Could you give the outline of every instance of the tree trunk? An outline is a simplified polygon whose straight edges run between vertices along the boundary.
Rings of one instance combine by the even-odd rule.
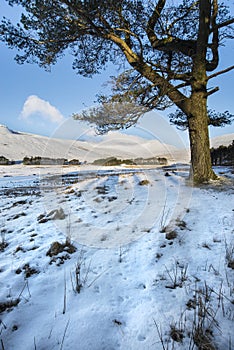
[[[209,180],[217,178],[212,169],[210,150],[208,125],[207,106],[207,72],[206,74],[207,63],[206,59],[209,35],[209,26],[211,15],[211,4],[210,0],[199,0],[199,25],[197,43],[196,52],[193,58],[193,64],[192,75],[193,79],[191,83],[190,110],[187,114],[188,118],[191,155],[191,174],[194,184],[208,182]]]
[[[207,182],[212,179],[216,179],[217,178],[215,174],[212,169],[210,150],[209,135],[208,129],[207,106],[207,99],[203,92],[193,92],[191,99],[191,111],[190,115],[188,119],[191,156],[191,167],[190,176],[195,184]]]

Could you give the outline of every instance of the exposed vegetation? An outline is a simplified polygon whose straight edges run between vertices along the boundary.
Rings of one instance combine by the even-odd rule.
[[[3,156],[0,156],[0,165],[11,165],[15,164],[15,162],[11,160],[10,160],[7,158]]]
[[[52,257],[57,255],[63,252],[68,252],[66,253],[72,254],[76,251],[76,247],[73,245],[72,245],[67,239],[65,243],[56,242],[58,241],[52,243],[46,255]]]
[[[110,158],[98,159],[94,160],[93,164],[96,165],[106,166],[110,166],[127,165],[166,165],[167,163],[167,159],[164,157],[156,157],[144,158],[124,159],[119,159],[115,157],[108,157]]]
[[[150,183],[150,181],[146,179],[142,180],[139,182],[140,187],[141,186],[149,185]]]
[[[19,304],[20,300],[19,298],[15,299],[14,299],[3,302],[0,302],[0,314],[5,311],[7,310],[11,310],[11,309]]]
[[[27,156],[23,158],[23,164],[26,165],[63,165],[68,163],[67,160],[68,159],[59,158],[55,159],[46,157],[42,157],[38,156],[34,157],[27,157]]]

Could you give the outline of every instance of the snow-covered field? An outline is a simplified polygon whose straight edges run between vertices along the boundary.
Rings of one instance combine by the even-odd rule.
[[[186,180],[188,170],[186,166],[165,169],[113,168],[73,168],[48,168],[15,166],[0,168],[1,221],[0,256],[0,348],[4,350],[39,350],[56,349],[83,350],[208,349],[230,350],[234,348],[234,236],[233,169],[218,168],[223,178],[220,182],[199,188],[192,188]]]

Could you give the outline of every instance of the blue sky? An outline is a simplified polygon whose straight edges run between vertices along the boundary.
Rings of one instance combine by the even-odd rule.
[[[67,120],[74,112],[78,112],[84,108],[92,106],[97,94],[106,89],[103,85],[108,80],[110,75],[117,74],[114,67],[110,66],[107,70],[92,78],[85,78],[78,76],[72,68],[72,57],[67,55],[54,66],[52,68],[51,72],[47,72],[35,65],[26,64],[24,65],[19,65],[14,61],[15,51],[9,49],[0,42],[0,53],[1,57],[0,74],[1,79],[0,90],[0,124],[5,124],[10,128],[17,130],[51,136],[55,133],[61,137],[72,138],[77,138],[83,133],[87,133],[87,127],[76,121],[70,121],[67,124]],[[163,112],[153,112],[143,117],[138,127],[130,129],[128,133],[137,134],[149,138],[157,137],[169,142],[171,138],[169,128],[175,134],[183,140],[187,141],[187,132],[177,132],[174,127],[169,126],[166,117],[169,111]],[[221,111],[229,110],[234,115],[234,98],[233,71],[212,80],[211,86],[220,86],[220,91],[209,98],[209,107]],[[224,68],[233,64],[234,50],[234,42],[228,42],[227,46],[221,49],[221,54],[220,67]],[[0,13],[8,17],[18,18],[18,12],[13,11],[4,0],[1,0],[0,7]],[[210,133],[212,137],[218,135],[234,132],[234,125],[223,128],[211,128]],[[232,4],[231,0],[225,2]]]

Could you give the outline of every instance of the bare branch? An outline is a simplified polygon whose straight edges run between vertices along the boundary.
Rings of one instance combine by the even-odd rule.
[[[153,12],[148,21],[146,31],[148,38],[152,46],[153,46],[153,43],[158,40],[156,35],[154,29],[155,26],[160,17],[160,15],[162,11],[165,6],[166,2],[166,0],[159,0]]]
[[[215,93],[215,92],[219,91],[219,87],[216,87],[214,88],[208,92],[207,93],[206,95],[207,97]]]
[[[234,18],[232,18],[228,20],[218,24],[216,24],[216,28],[218,29],[228,26],[232,24],[234,24]]]
[[[207,77],[207,80],[209,80],[220,75],[230,71],[234,69],[234,65],[232,66],[231,66],[225,69],[215,73]]]
[[[218,29],[216,25],[216,21],[218,13],[218,2],[217,0],[213,0],[213,12],[211,18],[211,24],[212,28],[215,28],[212,30],[213,34],[212,43],[211,47],[213,58],[212,56],[212,60],[207,62],[206,67],[207,71],[212,71],[217,68],[219,61],[219,54],[218,50],[219,44],[219,36]]]
[[[183,83],[179,84],[175,86],[174,85],[174,89],[177,89],[175,90],[180,89],[191,85],[190,84],[189,82],[188,82]]]

